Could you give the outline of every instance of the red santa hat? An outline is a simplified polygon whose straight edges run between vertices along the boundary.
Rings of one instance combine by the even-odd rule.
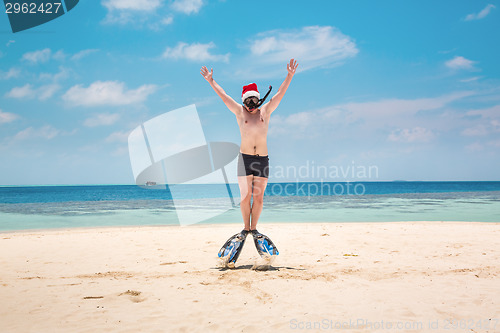
[[[242,102],[244,102],[246,98],[251,97],[255,97],[260,98],[260,94],[258,91],[256,83],[252,83],[243,87],[242,96]]]

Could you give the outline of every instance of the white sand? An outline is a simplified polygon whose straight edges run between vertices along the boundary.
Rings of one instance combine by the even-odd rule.
[[[233,331],[237,332],[310,331],[309,326],[327,331],[364,332],[500,332],[500,223],[430,222],[387,223],[261,224],[258,230],[271,237],[281,253],[268,272],[250,270],[258,257],[250,235],[234,271],[216,269],[216,254],[227,238],[241,229],[241,225],[219,225],[182,227],[148,227],[85,229],[0,233],[0,332],[158,332]],[[342,324],[351,326],[341,331],[330,326]],[[404,327],[385,330],[389,322]]]

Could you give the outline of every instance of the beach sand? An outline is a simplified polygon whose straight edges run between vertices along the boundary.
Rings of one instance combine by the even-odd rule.
[[[261,224],[258,229],[269,236],[278,246],[280,253],[269,271],[257,271],[250,269],[259,258],[250,235],[234,270],[217,268],[217,252],[227,238],[241,229],[241,225],[201,225],[185,227],[129,227],[11,232],[0,233],[0,332],[173,332],[232,331],[236,332],[311,331],[381,332],[500,332],[500,223],[442,222],[393,222],[389,223],[367,223]]]

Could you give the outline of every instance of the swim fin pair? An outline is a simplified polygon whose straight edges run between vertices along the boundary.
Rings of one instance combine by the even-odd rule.
[[[261,257],[265,257],[269,256],[278,255],[279,253],[277,248],[268,236],[260,233],[256,230],[249,231],[247,230],[242,230],[241,232],[234,235],[228,239],[219,251],[218,257],[222,259],[224,266],[233,268],[239,256],[240,255],[248,233],[251,233],[254,239],[254,243],[258,252]]]

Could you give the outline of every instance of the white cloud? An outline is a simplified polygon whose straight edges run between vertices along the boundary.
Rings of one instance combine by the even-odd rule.
[[[388,136],[388,140],[396,142],[405,142],[409,143],[418,142],[428,142],[432,140],[435,136],[431,130],[421,127],[415,127],[411,129],[408,128],[395,130]]]
[[[467,115],[479,115],[483,117],[484,118],[496,119],[500,119],[500,105],[496,105],[491,107],[483,109],[477,109],[471,110],[467,112]]]
[[[172,3],[171,7],[176,11],[184,13],[190,15],[188,14],[198,13],[201,8],[203,5],[203,0],[176,0]]]
[[[488,135],[492,133],[500,132],[500,105],[496,105],[488,108],[471,110],[465,113],[468,116],[480,116],[480,118],[475,121],[476,123],[475,125],[464,129],[461,134],[465,136],[484,136]]]
[[[71,60],[78,60],[82,59],[82,58],[87,56],[100,50],[96,49],[86,49],[81,51],[80,51],[75,54],[71,57]]]
[[[61,61],[65,59],[67,55],[61,50],[59,50],[53,54],[52,57],[54,59]]]
[[[159,21],[151,20],[147,23],[147,27],[151,29],[151,30],[158,31],[165,26],[170,25],[174,22],[174,17],[172,16],[166,16],[161,19],[157,20]]]
[[[17,133],[13,138],[14,141],[26,140],[31,139],[44,139],[48,140],[52,139],[58,135],[60,131],[49,125],[47,125],[40,128],[29,127]]]
[[[18,115],[11,113],[7,112],[3,112],[0,108],[0,124],[8,123],[13,121],[17,119],[18,117]]]
[[[156,91],[156,85],[143,85],[136,89],[131,89],[127,90],[123,82],[115,81],[96,81],[86,88],[80,84],[72,87],[63,95],[63,100],[72,105],[76,106],[80,105],[84,106],[119,105],[126,105],[144,102],[148,96]]]
[[[480,125],[475,125],[477,126],[467,128],[462,131],[461,134],[465,136],[484,136],[488,134],[488,129],[482,124],[478,124]]]
[[[101,4],[111,11],[114,10],[121,10],[142,11],[152,11],[156,9],[161,6],[161,0],[104,0]]]
[[[128,142],[128,137],[130,133],[130,131],[118,131],[110,134],[105,140],[107,142]]]
[[[36,98],[40,100],[45,100],[53,96],[60,88],[60,86],[56,84],[50,84],[41,86],[38,88],[34,88],[31,84],[27,84],[20,87],[15,87],[5,94],[6,97],[21,99],[31,99]]]
[[[488,4],[487,6],[478,13],[477,14],[473,13],[467,15],[465,19],[465,21],[477,20],[481,19],[485,17],[489,14],[492,9],[496,8],[496,6],[492,4]]]
[[[164,18],[163,18],[160,23],[163,25],[169,25],[173,23],[173,16],[169,16]]]
[[[65,59],[70,56],[62,51],[64,50],[59,50],[55,52],[48,48],[44,49],[26,53],[22,55],[22,60],[26,61],[33,64],[42,63],[49,61],[50,59],[54,59],[60,61],[66,60]],[[100,50],[96,49],[86,49],[75,53],[72,57],[71,55],[71,60],[79,60],[84,57]]]
[[[61,66],[59,68],[59,72],[53,74],[51,73],[40,73],[39,77],[40,79],[41,80],[54,81],[54,82],[65,79],[69,77],[70,72],[71,71],[66,68]]]
[[[490,124],[494,132],[500,132],[500,118],[499,120],[495,119],[494,119],[490,121],[489,126]]]
[[[476,81],[480,79],[482,77],[478,76],[475,76],[477,77],[472,77],[460,80],[459,81],[459,82],[463,82],[463,83]]]
[[[9,45],[15,43],[15,40],[10,40],[6,43],[6,47],[7,47],[11,46]]]
[[[343,34],[336,28],[331,26],[308,26],[298,30],[275,30],[264,32],[259,34],[251,41],[250,48],[251,55],[248,60],[251,65],[253,62],[255,67],[268,64],[270,65],[281,64],[285,65],[291,58],[295,58],[299,63],[299,70],[305,70],[321,66],[336,66],[342,64],[344,61],[357,55],[359,51],[351,37]]]
[[[91,127],[103,126],[110,125],[114,124],[120,118],[120,114],[114,113],[116,114],[99,114],[93,117],[89,118],[84,121],[84,126]]]
[[[122,145],[116,149],[110,154],[113,156],[124,156],[129,154],[129,150],[127,146],[126,145]]]
[[[33,51],[34,52],[25,52],[20,60],[28,62],[32,64],[44,63],[49,61],[50,59],[54,59],[59,61],[63,61],[68,56],[61,50],[56,51],[58,52],[54,52],[49,48],[45,48],[45,49]]]
[[[317,135],[324,133],[331,135],[354,128],[361,133],[367,133],[373,130],[387,128],[398,128],[402,130],[394,132],[392,138],[411,138],[424,133],[414,130],[416,121],[424,121],[423,118],[417,119],[419,112],[443,109],[448,104],[474,94],[470,91],[462,91],[432,98],[404,99],[385,99],[377,101],[356,102],[332,105],[324,108],[283,116],[278,113],[273,115],[269,131],[269,135],[279,135],[283,134],[292,135],[302,132]],[[439,127],[438,123],[433,123],[431,127]],[[429,127],[420,124],[419,128]],[[434,132],[425,132],[429,135]]]
[[[472,91],[463,91],[432,98],[404,99],[387,99],[371,102],[349,103],[336,106],[337,109],[344,110],[349,112],[351,120],[365,119],[371,122],[379,120],[386,123],[388,119],[403,118],[413,115],[420,111],[439,109],[452,102],[474,94]]]
[[[438,51],[439,54],[447,54],[453,52],[457,50],[457,48],[452,48],[454,49],[446,50]]]
[[[33,89],[31,84],[27,84],[21,87],[16,87],[12,88],[9,92],[6,93],[6,97],[15,98],[33,98],[35,95],[35,90]]]
[[[51,57],[52,52],[49,48],[45,48],[45,49],[26,53],[22,55],[22,60],[27,61],[33,64],[47,62]]]
[[[6,80],[11,78],[15,78],[19,77],[20,71],[19,69],[14,68],[10,68],[9,71],[5,72],[0,71],[0,79],[4,79]]]
[[[111,24],[126,25],[129,27],[141,29],[145,28],[157,31],[161,30],[164,26],[171,25],[174,21],[174,17],[173,13],[178,12],[185,14],[190,14],[197,13],[204,4],[204,0],[169,0],[170,5],[163,5],[168,1],[162,0],[102,0],[101,3],[108,11],[103,21],[104,24]]]
[[[317,133],[312,134],[308,131],[312,126],[317,127],[315,126],[322,125],[315,122],[317,121],[321,123],[320,117],[314,112],[299,112],[288,116],[284,116],[277,114],[273,116],[270,127],[269,134],[274,136],[278,135],[289,134],[293,135],[295,137],[301,137],[304,133],[309,133],[309,136],[316,134]]]
[[[211,54],[209,50],[215,48],[215,44],[212,42],[204,44],[200,43],[186,44],[188,43],[180,42],[173,48],[167,47],[162,56],[162,58],[167,59],[186,59],[192,61],[221,61],[228,62],[229,58],[229,53],[222,55]]]
[[[285,120],[286,123],[292,125],[302,126],[306,126],[310,124],[313,119],[313,118],[310,113],[306,112],[301,112],[294,114],[293,117],[287,117]]]
[[[38,88],[38,99],[41,100],[45,100],[53,96],[60,88],[61,87],[57,84],[51,84],[47,85],[44,85]]]
[[[102,23],[111,24],[126,25],[129,27],[133,27],[140,28],[145,26],[153,30],[158,30],[165,24],[158,21],[158,17],[161,12],[161,8],[163,4],[163,0],[104,0],[100,3],[109,10]]]
[[[478,152],[484,150],[484,148],[480,143],[476,142],[465,146],[464,148],[469,152]]]
[[[456,70],[464,69],[467,70],[472,70],[474,69],[474,65],[476,62],[465,58],[461,56],[455,56],[454,58],[445,62],[445,65],[450,68]]]

